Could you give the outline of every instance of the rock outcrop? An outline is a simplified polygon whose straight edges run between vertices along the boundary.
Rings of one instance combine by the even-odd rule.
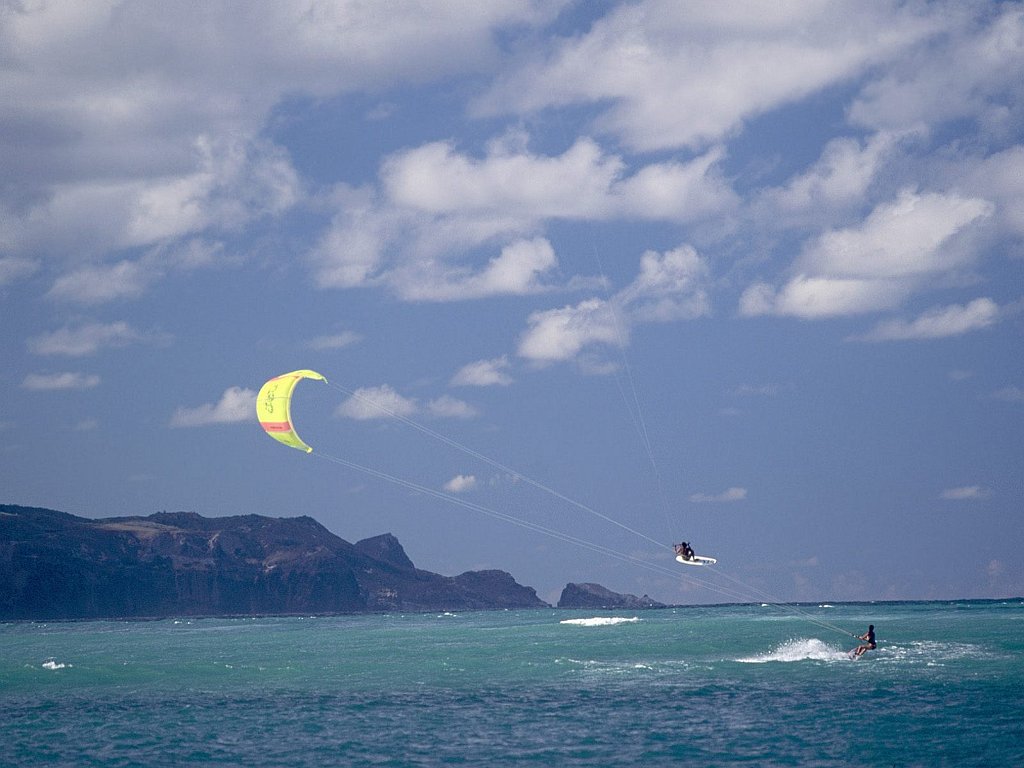
[[[562,608],[628,609],[665,608],[667,606],[652,599],[646,595],[640,597],[630,594],[622,594],[614,592],[598,584],[590,583],[568,583],[562,592],[557,607]]]
[[[500,571],[479,571],[448,577],[417,569],[394,536],[387,534],[351,544],[336,536],[310,517],[274,518],[253,515],[213,518],[182,512],[94,520],[45,509],[0,504],[0,619],[64,619],[150,617],[186,615],[237,615],[417,611],[548,607],[531,588],[517,584],[510,574]]]

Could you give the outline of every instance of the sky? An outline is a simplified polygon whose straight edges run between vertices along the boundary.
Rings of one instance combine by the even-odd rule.
[[[3,0],[0,19],[0,502],[45,507],[93,518],[185,510],[205,515],[311,516],[347,542],[393,532],[418,567],[448,575],[497,567],[554,603],[566,582],[588,582],[670,603],[990,598],[1024,595],[1024,5],[1010,2],[670,2],[256,0],[237,2]],[[297,386],[292,415],[310,456],[267,439],[255,417],[256,393],[269,377],[308,368],[328,378]],[[675,565],[670,545],[684,539],[720,562],[713,570]]]

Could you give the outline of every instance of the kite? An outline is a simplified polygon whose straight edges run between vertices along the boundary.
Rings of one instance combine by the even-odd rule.
[[[261,426],[271,437],[288,446],[310,453],[314,450],[300,439],[292,423],[290,413],[290,405],[292,394],[298,382],[305,378],[327,382],[325,377],[313,370],[298,370],[269,379],[260,389],[256,404],[257,416]]]

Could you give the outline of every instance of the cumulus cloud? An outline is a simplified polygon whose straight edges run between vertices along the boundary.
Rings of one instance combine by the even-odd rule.
[[[1017,403],[1024,402],[1024,388],[1015,386],[1010,386],[998,390],[992,394],[992,398],[1008,402],[1015,402]]]
[[[615,303],[629,310],[630,315],[637,321],[660,322],[695,318],[708,314],[710,310],[710,303],[706,289],[710,274],[706,263],[692,246],[685,245],[663,253],[648,251],[641,257],[640,272],[633,282],[614,297]]]
[[[319,350],[330,350],[346,348],[362,341],[362,336],[356,332],[350,331],[343,331],[337,334],[318,336],[310,340],[307,345],[310,349]]]
[[[853,138],[836,138],[827,143],[819,159],[806,171],[790,179],[782,186],[765,190],[755,202],[761,216],[770,219],[769,226],[810,226],[834,216],[859,208],[880,171],[896,152],[899,144],[919,135],[919,131],[890,132],[881,130],[863,142]]]
[[[482,360],[468,364],[455,373],[450,382],[452,386],[476,386],[480,387],[493,386],[508,386],[514,381],[508,371],[510,367],[510,362],[506,354],[497,358]]]
[[[57,278],[48,294],[54,298],[68,299],[87,304],[101,303],[120,298],[136,298],[143,294],[153,275],[138,262],[122,261],[111,265],[91,265],[79,268]]]
[[[28,344],[31,352],[37,355],[57,355],[73,357],[80,357],[92,355],[103,349],[125,347],[132,344],[160,340],[158,336],[137,331],[125,322],[121,321],[107,324],[99,323],[90,323],[73,328],[67,327],[30,339]]]
[[[996,206],[995,218],[1001,231],[1017,237],[1024,237],[1024,146],[1018,145],[980,159],[969,158],[965,161],[951,164],[947,172],[973,194],[993,201]]]
[[[472,475],[466,475],[458,474],[443,485],[443,490],[450,493],[460,493],[468,491],[474,488],[477,483],[476,477]]]
[[[236,423],[254,420],[257,393],[249,388],[231,387],[225,391],[218,403],[201,405],[196,407],[178,407],[170,421],[170,426],[176,428],[184,428],[199,427],[213,424]]]
[[[982,486],[974,485],[946,489],[940,494],[940,498],[947,500],[976,500],[988,498],[992,492]]]
[[[774,397],[779,394],[781,387],[779,384],[771,383],[758,385],[746,384],[742,384],[734,388],[733,393],[740,396],[751,397],[759,396],[768,397]]]
[[[973,331],[989,327],[995,323],[999,315],[999,306],[989,298],[979,298],[966,305],[955,305],[930,309],[912,321],[890,320],[879,323],[874,329],[863,335],[850,338],[855,340],[876,341],[935,339],[961,335]]]
[[[977,24],[971,15],[976,11],[969,5],[946,6],[942,11],[944,35],[933,38],[930,49],[917,56],[902,57],[866,87],[850,108],[850,118],[854,123],[870,127],[899,129],[924,121],[932,124],[965,118],[976,120],[989,131],[1000,131],[1004,126],[1020,120],[1024,78],[1024,61],[1021,56],[1021,37],[1024,33],[1024,12],[1015,4],[991,7],[991,23]],[[943,62],[956,62],[956,66],[938,66]]]
[[[357,389],[352,395],[340,404],[335,412],[337,416],[361,421],[392,418],[408,418],[422,412],[436,418],[447,419],[469,419],[477,416],[478,412],[472,405],[456,398],[444,395],[429,401],[423,407],[417,399],[403,396],[388,384]]]
[[[0,257],[0,287],[20,280],[34,273],[39,267],[39,263],[35,259],[12,257]]]
[[[445,395],[429,402],[427,406],[428,412],[432,415],[439,418],[446,418],[469,419],[478,416],[478,410],[466,402],[450,396]]]
[[[558,265],[551,242],[540,234],[550,222],[637,219],[694,222],[736,206],[738,199],[720,175],[721,151],[712,151],[687,162],[674,161],[644,166],[630,175],[621,156],[605,153],[592,139],[582,138],[560,155],[539,155],[528,150],[526,137],[514,132],[490,143],[483,158],[460,153],[450,143],[433,143],[395,154],[383,165],[379,190],[338,187],[334,200],[339,210],[309,257],[321,287],[385,285],[405,299],[445,301],[530,293],[546,288],[542,278]]]
[[[518,355],[535,363],[544,364],[575,359],[592,347],[622,347],[628,342],[632,327],[637,323],[692,319],[709,313],[710,304],[706,289],[709,273],[706,263],[692,247],[685,245],[663,253],[647,252],[641,257],[640,272],[633,282],[608,299],[590,298],[574,305],[532,313],[527,320],[527,328],[519,340]],[[586,366],[593,372],[606,373],[610,371],[607,365],[595,360]]]
[[[402,396],[386,383],[379,386],[358,389],[336,409],[336,415],[356,420],[367,420],[398,417],[407,417],[416,413],[419,407],[415,399]]]
[[[419,267],[396,273],[394,283],[405,299],[412,300],[447,301],[471,299],[499,295],[523,295],[546,290],[540,277],[557,266],[557,260],[553,249],[548,241],[542,238],[519,240],[504,247],[499,255],[493,258],[481,270],[474,272],[464,267],[423,270]],[[420,279],[413,279],[418,274]]]
[[[109,254],[210,232],[233,232],[257,218],[282,214],[306,194],[286,151],[265,139],[267,118],[284,97],[299,94],[322,98],[404,82],[423,83],[455,73],[486,71],[499,65],[498,29],[542,26],[559,13],[562,3],[405,3],[389,10],[337,0],[291,4],[254,0],[234,9],[212,3],[196,6],[184,25],[178,7],[151,0],[128,3],[103,2],[84,7],[58,3],[15,3],[4,11],[4,60],[0,70],[0,110],[11,127],[0,144],[1,185],[0,282],[23,278],[32,271],[37,256],[72,263],[72,273],[54,285],[54,296],[92,302],[139,295],[155,278],[117,258],[108,264]],[[114,285],[104,286],[100,277],[105,272],[117,278]]]
[[[718,494],[697,493],[690,495],[689,500],[694,503],[723,503],[739,501],[746,499],[747,495],[747,489],[739,487],[731,487]]]
[[[77,372],[66,372],[50,374],[30,374],[25,377],[22,383],[23,388],[31,390],[43,391],[83,389],[94,388],[100,384],[100,376],[93,374],[85,374]]]
[[[528,327],[519,341],[518,355],[537,363],[548,363],[573,359],[587,346],[595,344],[615,346],[623,344],[625,340],[620,326],[621,322],[614,315],[616,309],[609,302],[599,299],[588,299],[576,305],[532,313],[527,320]]]
[[[958,233],[992,214],[993,206],[988,201],[951,194],[925,193],[904,190],[895,201],[878,205],[860,225],[826,232],[810,241],[794,265],[795,276],[779,290],[763,281],[750,286],[740,298],[740,314],[748,316],[774,314],[813,318],[858,314],[895,308],[909,295],[932,279],[969,267],[977,255],[970,250],[951,247],[951,242]]]
[[[478,102],[477,111],[483,114],[537,111],[554,105],[597,104],[601,111],[595,127],[615,136],[637,150],[701,146],[736,131],[745,120],[855,77],[887,61],[927,37],[941,26],[938,20],[908,9],[882,4],[843,10],[834,6],[746,3],[679,4],[666,0],[649,0],[619,7],[597,22],[584,34],[555,41],[551,49],[505,75]]]
[[[951,194],[927,193],[921,194],[905,189],[894,202],[878,205],[860,226],[827,232],[811,243],[798,261],[797,268],[802,271],[845,278],[874,279],[901,278],[947,271],[963,265],[973,254],[942,247],[956,234],[969,225],[992,214],[993,206],[988,201]]]

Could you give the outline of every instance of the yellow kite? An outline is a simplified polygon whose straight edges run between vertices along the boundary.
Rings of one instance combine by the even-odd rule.
[[[256,409],[259,422],[268,435],[288,446],[310,453],[313,449],[301,440],[295,430],[290,417],[290,403],[293,391],[300,380],[307,378],[327,382],[326,378],[317,372],[310,370],[298,370],[272,378],[265,383],[258,394]]]

